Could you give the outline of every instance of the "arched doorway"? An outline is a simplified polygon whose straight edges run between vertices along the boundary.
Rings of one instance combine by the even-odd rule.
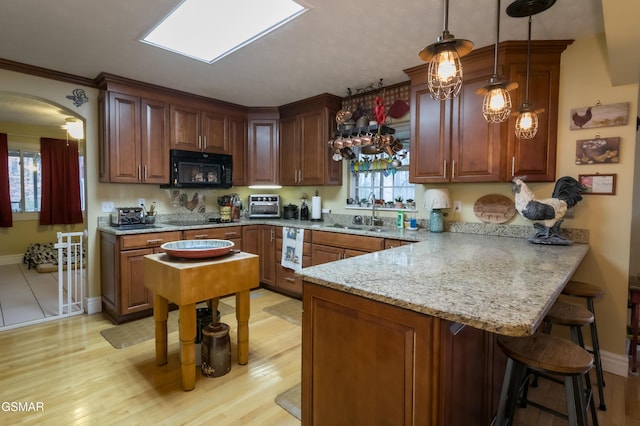
[[[40,226],[37,211],[25,209],[19,205],[13,212],[14,226],[10,228],[0,228],[0,238],[4,241],[0,250],[0,273],[3,277],[0,286],[0,330],[19,327],[58,318],[64,313],[59,307],[59,300],[57,264],[52,272],[48,264],[40,269],[23,262],[25,253],[32,244],[52,245],[57,243],[58,233],[65,234],[84,231],[86,221],[86,216],[83,224]],[[0,132],[8,135],[10,154],[18,152],[20,165],[19,176],[24,174],[23,153],[29,152],[32,158],[37,158],[39,151],[39,142],[41,137],[64,139],[69,138],[65,123],[70,120],[84,124],[84,119],[69,109],[49,100],[30,95],[0,90]],[[81,198],[85,199],[85,181],[84,158],[85,148],[84,139],[78,139],[79,150],[81,154]],[[18,182],[22,189],[20,199],[25,199],[24,182]],[[88,256],[83,259],[85,267]]]

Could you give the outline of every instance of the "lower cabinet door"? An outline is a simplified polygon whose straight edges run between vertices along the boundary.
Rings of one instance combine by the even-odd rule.
[[[121,283],[121,309],[120,314],[125,315],[131,313],[153,308],[153,293],[144,284],[144,265],[143,260],[145,255],[155,253],[153,248],[128,250],[120,252],[120,265],[121,269],[120,273]]]

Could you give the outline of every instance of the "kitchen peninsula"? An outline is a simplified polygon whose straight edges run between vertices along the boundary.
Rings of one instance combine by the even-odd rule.
[[[525,239],[450,233],[428,234],[426,241],[303,269],[299,273],[304,281],[303,306],[302,405],[303,424],[383,424],[450,425],[489,424],[496,409],[505,365],[504,356],[494,344],[497,334],[522,336],[534,333],[545,314],[588,251],[588,245],[548,246],[531,244]]]

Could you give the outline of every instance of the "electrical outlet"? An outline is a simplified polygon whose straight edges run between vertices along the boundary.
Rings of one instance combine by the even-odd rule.
[[[114,202],[110,201],[104,201],[101,206],[102,212],[103,213],[111,213],[114,209]]]
[[[457,212],[461,212],[462,205],[461,201],[454,201],[454,211]]]
[[[139,198],[138,201],[138,206],[143,206],[144,208],[145,204],[145,199],[143,198]]]

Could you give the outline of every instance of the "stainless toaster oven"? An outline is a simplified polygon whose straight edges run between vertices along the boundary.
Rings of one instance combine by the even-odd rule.
[[[276,194],[256,194],[249,196],[248,204],[249,214],[249,218],[280,218],[280,196]]]
[[[117,207],[111,214],[111,226],[123,226],[140,225],[144,225],[144,212],[142,207]]]

